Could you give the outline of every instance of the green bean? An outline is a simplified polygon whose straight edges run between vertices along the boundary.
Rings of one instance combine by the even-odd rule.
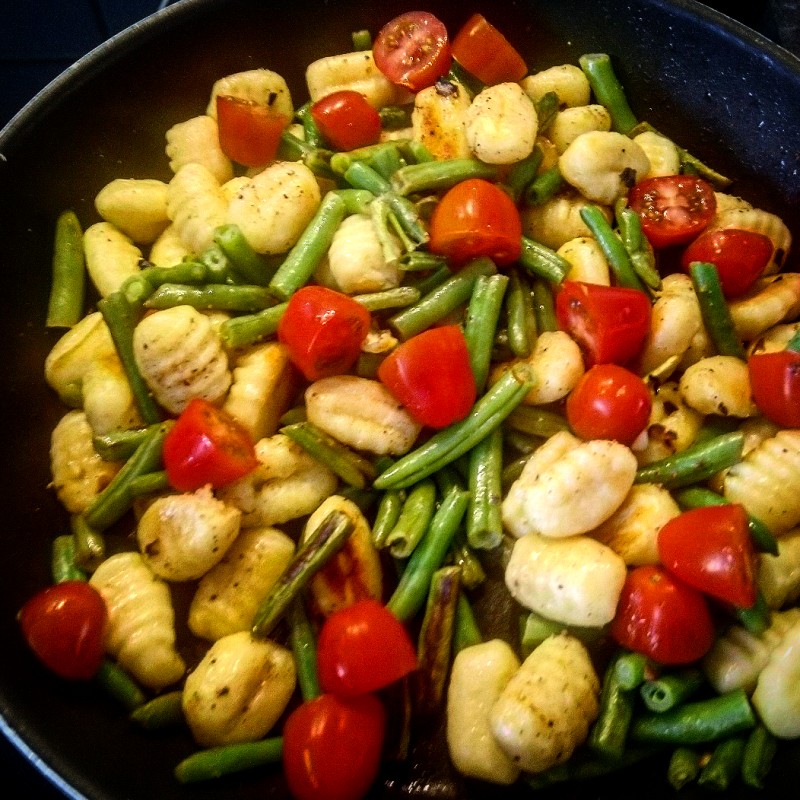
[[[390,181],[395,173],[404,168],[407,164],[400,154],[399,148],[396,147],[392,148],[385,148],[376,150],[375,154],[368,160],[369,165],[379,173],[383,177]]]
[[[420,293],[418,289],[412,286],[399,286],[391,289],[368,293],[353,295],[353,299],[372,312],[401,307],[407,307],[419,301]]]
[[[406,490],[392,490],[384,492],[381,498],[372,528],[372,539],[374,546],[378,549],[385,547],[387,538],[399,519],[406,497]]]
[[[455,626],[453,634],[453,649],[456,654],[465,648],[481,643],[483,638],[471,605],[465,593],[461,590],[456,610]]]
[[[87,575],[78,565],[75,560],[75,538],[71,535],[59,535],[53,541],[51,551],[51,573],[54,584],[66,581],[87,581]]]
[[[298,683],[301,695],[304,701],[312,700],[321,694],[321,690],[318,676],[316,643],[313,628],[307,616],[302,598],[297,597],[290,607],[289,615],[290,625],[290,642],[295,661]]]
[[[105,540],[101,533],[92,529],[87,523],[84,516],[75,514],[70,516],[70,525],[75,545],[74,555],[77,566],[89,572],[93,572],[106,557]]]
[[[682,671],[669,673],[643,683],[640,689],[640,693],[646,707],[652,712],[664,712],[676,707],[698,692],[705,682],[702,673],[696,669],[687,669]]]
[[[509,290],[506,295],[507,331],[510,349],[517,358],[528,358],[532,352],[535,344],[537,334],[535,317],[530,287],[526,278],[520,274],[518,270],[512,269],[510,273],[510,279]]]
[[[479,399],[466,418],[437,432],[424,444],[407,454],[379,476],[373,484],[376,489],[403,488],[412,485],[458,459],[499,426],[530,390],[532,383],[529,371],[517,369],[507,371],[490,390]]]
[[[461,569],[461,578],[462,586],[466,589],[475,589],[486,581],[486,573],[474,549],[470,546],[465,533],[459,529],[453,541],[450,553],[450,560]]]
[[[229,258],[218,244],[212,243],[198,256],[198,262],[206,272],[207,279],[201,283],[229,283],[234,284],[239,283],[239,275],[233,270]],[[160,278],[160,275],[145,275],[147,279],[155,289],[157,284],[153,283],[151,278]]]
[[[489,258],[478,258],[469,263],[457,273],[453,274],[443,283],[421,298],[418,302],[389,318],[388,324],[401,339],[405,340],[425,330],[445,317],[465,302],[470,299],[476,280],[481,276],[490,276],[496,274],[496,266]]]
[[[559,412],[536,406],[518,406],[508,417],[504,426],[542,439],[546,439],[558,432],[570,430],[567,421]]]
[[[634,210],[624,204],[625,200],[621,198],[616,211],[616,217],[621,240],[630,260],[632,266],[635,273],[648,288],[655,290],[659,289],[661,284],[661,278],[655,266],[655,260],[652,249],[642,231],[640,217]]]
[[[265,287],[254,285],[238,285],[210,284],[203,286],[195,286],[164,283],[145,302],[145,307],[151,309],[165,309],[183,305],[187,305],[200,310],[224,310],[242,312],[253,312],[274,306],[276,302],[272,294]]]
[[[611,116],[613,130],[627,135],[637,124],[637,120],[631,109],[625,96],[624,90],[615,73],[609,55],[602,53],[582,55],[579,59],[579,64],[586,76],[597,101],[606,108]]]
[[[356,505],[363,514],[368,514],[378,497],[378,493],[368,488],[362,488],[349,485],[341,487],[338,491],[338,494]]]
[[[554,166],[540,174],[529,184],[525,192],[524,199],[525,204],[531,206],[536,206],[544,203],[549,200],[559,192],[564,185],[564,181],[558,166]]]
[[[303,130],[303,141],[309,146],[318,148],[325,145],[324,139],[311,113],[312,101],[308,101],[295,110],[295,118],[302,124]]]
[[[444,497],[430,524],[426,534],[415,549],[408,561],[397,585],[387,604],[387,608],[402,621],[410,620],[422,607],[425,603],[432,577],[442,564],[453,538],[460,525],[466,511],[469,499],[467,491],[456,486]]]
[[[762,592],[758,590],[755,602],[749,607],[734,607],[733,612],[737,618],[739,624],[755,636],[761,636],[770,626],[772,612]]]
[[[386,537],[385,544],[395,558],[408,558],[423,537],[430,524],[434,514],[436,505],[436,485],[433,480],[425,479],[409,488],[398,518],[396,523]]]
[[[373,464],[368,460],[334,438],[312,423],[308,422],[302,422],[280,428],[280,432],[298,444],[318,461],[326,466],[348,484],[355,487],[364,488],[368,480],[372,480],[376,474]]]
[[[219,334],[224,344],[231,349],[240,348],[272,336],[276,333],[281,319],[289,303],[285,302],[252,314],[232,317],[221,324]]]
[[[720,471],[730,467],[741,459],[744,442],[744,436],[739,430],[718,436],[706,442],[692,446],[681,452],[639,468],[636,473],[635,483],[659,483],[668,489],[679,488],[703,481]]]
[[[130,719],[145,730],[162,730],[185,722],[182,703],[184,693],[180,690],[175,690],[158,696],[136,707],[130,715]]]
[[[128,281],[143,279],[154,289],[165,283],[175,283],[193,285],[212,283],[226,283],[227,276],[223,277],[222,272],[211,268],[205,261],[188,259],[169,267],[149,266],[142,269],[139,274],[128,279]]]
[[[638,688],[645,679],[648,673],[650,666],[647,658],[640,653],[634,652],[621,652],[614,662],[615,676],[616,680],[621,688],[628,690],[632,690]]]
[[[559,98],[557,92],[553,91],[548,91],[535,102],[538,122],[538,131],[540,134],[545,132],[554,120],[559,109]]]
[[[744,739],[735,737],[721,742],[715,747],[708,762],[701,770],[698,780],[698,785],[718,791],[725,791],[739,775],[744,749]]]
[[[548,283],[544,279],[533,280],[532,291],[532,296],[537,330],[540,334],[545,331],[552,332],[558,330],[558,325],[555,311],[553,295],[552,291]]]
[[[528,157],[514,164],[505,181],[505,185],[510,195],[516,204],[520,203],[525,196],[528,188],[535,180],[543,158],[542,148],[536,146]]]
[[[375,200],[375,194],[366,190],[349,188],[351,189],[337,189],[333,190],[345,203],[346,214],[350,215],[360,213],[365,214],[369,213],[370,204]]]
[[[741,774],[742,779],[746,786],[758,789],[763,788],[765,779],[770,770],[777,747],[777,738],[766,729],[763,723],[759,723],[751,732],[746,741],[742,755]]]
[[[464,89],[471,99],[485,88],[485,84],[470,72],[463,67],[457,60],[453,59],[449,70],[444,80],[450,83],[455,83]]]
[[[561,283],[572,266],[554,250],[525,236],[521,236],[521,253],[517,263],[526,269],[532,276],[544,279],[556,284]]]
[[[644,286],[635,271],[628,252],[620,238],[614,231],[600,208],[594,205],[586,205],[580,209],[580,216],[591,231],[601,248],[616,279],[617,285],[644,291]]]
[[[148,435],[148,427],[143,428],[121,429],[94,436],[92,441],[95,450],[104,461],[125,461],[134,453],[136,449]]]
[[[335,173],[343,177],[350,183],[361,189],[367,189],[375,195],[382,194],[392,189],[388,179],[381,175],[370,165],[377,153],[387,150],[398,152],[404,145],[407,140],[389,140],[347,151],[333,153],[331,160],[331,166]],[[353,165],[358,165],[348,179],[347,174]]]
[[[216,228],[214,232],[214,241],[222,250],[227,257],[233,270],[244,280],[248,283],[267,287],[277,268],[277,264],[271,262],[255,251],[246,238],[238,225],[228,224]]]
[[[700,773],[700,756],[693,750],[687,747],[677,747],[673,752],[668,766],[667,775],[668,780],[671,786],[677,791],[696,780]]]
[[[469,454],[469,475],[470,505],[467,517],[467,538],[470,546],[477,549],[493,549],[501,543],[503,535],[503,527],[501,515],[502,485],[501,475],[503,454],[503,435],[500,428],[495,428],[492,432],[474,446]]]
[[[132,498],[171,491],[172,487],[165,469],[142,474],[132,479],[129,488]]]
[[[794,334],[786,345],[785,349],[789,351],[796,352],[800,352],[800,328],[794,333]]]
[[[446,265],[446,258],[426,251],[415,250],[403,254],[398,261],[399,268],[405,272],[426,272],[432,270],[438,270],[443,267],[447,272],[443,274],[449,275],[450,272]]]
[[[110,659],[106,658],[102,661],[98,671],[94,677],[106,694],[126,709],[131,712],[146,702],[147,698],[139,686],[123,669]]]
[[[172,426],[172,420],[149,427],[147,436],[105,489],[94,499],[85,512],[85,520],[88,526],[96,531],[102,531],[114,524],[130,509],[133,499],[130,489],[130,483],[134,478],[157,469],[161,467],[161,450],[163,441]]]
[[[273,737],[257,741],[219,746],[196,752],[179,763],[175,769],[175,778],[183,784],[213,779],[261,766],[281,763],[283,751],[283,737]]]
[[[330,164],[333,153],[329,150],[311,145],[293,134],[287,129],[282,132],[278,152],[278,158],[289,161],[302,161],[313,173],[319,177],[330,179],[335,178],[335,174]]]
[[[604,757],[616,760],[622,757],[624,751],[630,724],[633,716],[634,704],[633,690],[622,688],[619,683],[614,659],[604,673],[598,716],[590,729],[587,743],[591,750]]]
[[[709,262],[693,262],[688,266],[698,299],[705,328],[719,355],[730,356],[745,359],[745,352],[734,326],[721,286],[716,266]]]
[[[415,281],[411,284],[419,291],[422,298],[440,287],[447,282],[453,273],[444,263],[443,265],[433,268],[430,273]]]
[[[707,699],[685,704],[665,712],[641,715],[633,720],[630,730],[632,740],[640,742],[654,742],[677,745],[681,744],[692,745],[713,742],[752,728],[756,723],[755,715],[744,691],[740,689]]]
[[[320,523],[297,551],[290,562],[268,594],[262,601],[255,615],[251,628],[252,635],[257,638],[265,638],[269,635],[279,620],[312,578],[344,545],[354,528],[353,522],[342,512],[332,511]]]
[[[409,107],[405,106],[384,106],[379,110],[379,114],[381,121],[381,126],[383,130],[401,130],[411,127],[411,113]]]
[[[71,327],[79,321],[83,314],[85,282],[85,260],[83,244],[83,233],[75,211],[68,210],[61,213],[56,222],[52,263],[52,277],[47,310],[46,323],[47,327]]]
[[[464,331],[470,358],[470,362],[478,394],[484,391],[491,364],[492,344],[501,310],[504,296],[510,279],[506,275],[497,274],[490,276],[480,275],[475,281],[467,310]]]
[[[537,790],[546,788],[555,784],[578,781],[591,780],[626,768],[642,761],[652,756],[658,752],[658,747],[649,747],[627,748],[620,759],[609,759],[592,754],[587,750],[585,754],[574,756],[564,763],[539,773],[529,774],[524,775],[525,783],[531,788]]]
[[[498,177],[498,167],[472,158],[456,158],[408,165],[396,171],[391,178],[391,186],[399,195],[406,196],[412,194],[445,190],[466,179],[477,178],[493,181]]]

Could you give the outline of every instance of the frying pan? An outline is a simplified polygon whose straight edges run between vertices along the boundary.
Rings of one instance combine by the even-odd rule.
[[[47,486],[49,433],[64,411],[42,380],[43,359],[59,335],[44,328],[54,220],[63,208],[73,207],[85,226],[96,220],[92,199],[101,187],[115,176],[169,178],[163,134],[171,125],[202,112],[216,77],[262,65],[284,74],[297,101],[305,100],[304,67],[315,58],[349,49],[351,31],[366,27],[374,32],[393,16],[410,8],[407,0],[385,0],[379,4],[355,1],[185,0],[124,32],[88,55],[43,91],[0,134],[0,193],[3,355],[1,508],[6,515],[0,536],[0,711],[4,733],[70,796],[104,800],[243,800],[287,797],[285,784],[277,768],[245,774],[202,785],[180,786],[172,777],[173,766],[195,748],[186,733],[145,734],[132,728],[119,708],[92,684],[68,684],[49,675],[29,653],[18,632],[14,616],[24,601],[49,582],[49,542],[67,529],[67,518]],[[796,236],[800,233],[800,60],[724,16],[688,0],[541,0],[482,3],[430,1],[422,4],[455,30],[473,11],[484,11],[524,54],[532,70],[576,60],[583,52],[609,52],[635,112],[737,181],[735,190],[765,209],[781,214]],[[414,749],[408,763],[383,775],[373,797],[480,798],[530,797],[525,786],[502,790],[462,780],[449,767],[440,737],[435,730]],[[653,799],[672,796],[661,765],[646,764],[593,782],[559,787],[542,793],[544,797],[595,798],[647,794]],[[800,745],[782,747],[769,784],[769,797],[793,796],[800,766]],[[486,633],[509,630],[509,607],[490,593],[477,604]]]

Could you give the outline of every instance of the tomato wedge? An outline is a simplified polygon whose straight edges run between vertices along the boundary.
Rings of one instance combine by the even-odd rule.
[[[429,249],[436,254],[446,256],[454,268],[462,266],[468,261],[481,256],[489,257],[499,266],[510,264],[519,258],[521,251],[522,226],[518,211],[511,197],[494,184],[482,179],[468,179],[457,184],[447,191],[435,208],[430,221],[430,238]]]
[[[432,85],[449,70],[452,59],[450,43],[445,25],[431,13],[419,11],[411,11],[394,18],[379,31],[373,46],[373,57],[378,69],[392,82],[415,92]]]
[[[302,704],[288,717],[283,730],[283,759],[284,773],[292,796],[298,800],[357,800],[364,797],[377,776],[386,726],[386,713],[381,703],[374,695],[368,694],[347,698],[324,694],[315,699]]]
[[[771,239],[764,235],[753,231],[738,229],[718,229],[704,233],[686,247],[681,260],[681,265],[684,271],[688,273],[690,264],[696,261],[712,263],[716,266],[723,294],[729,298],[741,296],[748,291],[762,274],[772,258],[773,246]]]
[[[390,353],[378,368],[378,378],[421,424],[440,429],[467,416],[476,399],[476,386],[465,337],[459,325],[449,325],[429,329],[409,339]]]
[[[582,349],[587,366],[603,363],[613,363],[625,365],[639,354],[650,328],[651,306],[649,298],[642,292],[631,288],[599,285],[576,281],[564,281],[556,297],[556,313],[559,327],[571,335]]]
[[[634,568],[629,572],[621,593],[615,617],[609,630],[615,641],[622,646],[645,655],[662,664],[687,664],[700,658],[708,652],[714,640],[714,628],[707,602],[702,593],[680,580],[660,565],[647,565]]]
[[[247,430],[230,415],[202,398],[194,398],[189,403],[165,438],[163,446],[163,460],[168,479],[171,485],[180,491],[193,491],[208,484],[216,488],[223,487],[249,473],[258,465],[253,442]]]
[[[800,428],[800,352],[787,349],[781,351],[758,353],[751,356],[748,360],[748,366],[754,402],[761,414],[780,426],[790,428]]]
[[[327,143],[337,150],[347,151],[379,142],[381,131],[381,119],[377,110],[370,105],[362,94],[353,90],[340,90],[325,96],[312,105],[310,111],[313,119]]]
[[[475,13],[459,31],[453,41],[452,50],[454,59],[470,73],[487,85],[493,85],[504,82],[518,82],[526,75],[528,70],[526,62],[505,36],[480,13]]]
[[[82,581],[65,581],[49,587],[30,598],[23,606],[19,613],[18,618],[24,638],[41,662],[57,675],[71,680],[87,680],[94,676],[100,666],[104,656],[104,638],[108,615],[106,604],[99,592],[91,585]]]
[[[217,118],[220,146],[222,150],[231,160],[248,167],[264,166],[275,158],[283,131],[289,123],[288,119],[270,108],[245,99],[226,95],[218,95],[216,101]]]
[[[323,691],[342,696],[354,696],[382,689],[414,671],[417,666],[416,650],[403,624],[381,603],[373,599],[364,599],[334,613],[327,618],[320,632],[317,647],[319,677]]]
[[[749,531],[747,512],[738,503],[687,510],[666,522],[658,533],[658,550],[661,563],[683,581],[706,594],[742,608],[749,608],[755,603],[757,593],[754,549]]]
[[[716,200],[713,187],[706,181],[698,177],[686,175],[669,175],[647,179],[635,185],[629,192],[628,203],[641,218],[642,229],[653,247],[657,248],[687,243],[696,237],[707,227],[716,210]]]
[[[369,330],[371,315],[363,306],[347,295],[321,286],[308,285],[295,292],[290,299],[278,327],[278,338],[287,348],[290,358],[307,380],[312,381],[347,372],[359,357],[361,344]]]
[[[651,394],[646,384],[638,375],[616,364],[597,364],[586,372],[569,395],[566,402],[567,419],[572,430],[583,439],[612,439],[627,445],[631,445],[647,425],[652,405]]]

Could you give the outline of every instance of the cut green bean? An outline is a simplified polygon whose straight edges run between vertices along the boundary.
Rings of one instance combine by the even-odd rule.
[[[392,176],[408,165],[400,154],[399,148],[390,148],[378,149],[368,162],[371,167],[387,180],[391,180]]]
[[[184,693],[180,690],[175,690],[158,696],[136,707],[130,715],[130,719],[145,730],[161,730],[186,723],[182,703]]]
[[[745,743],[741,766],[741,777],[746,786],[758,789],[764,788],[764,781],[770,771],[773,759],[777,749],[777,738],[767,730],[763,723],[759,723],[751,732]]]
[[[587,745],[596,753],[610,759],[617,760],[622,757],[626,745],[628,730],[633,716],[634,704],[634,691],[620,687],[614,659],[604,673],[598,716],[590,729]]]
[[[700,773],[700,757],[698,753],[692,749],[687,747],[677,747],[673,752],[667,770],[667,778],[671,786],[677,791],[696,780]]]
[[[105,540],[101,533],[91,528],[83,515],[70,515],[70,525],[75,544],[75,550],[74,555],[77,566],[89,572],[93,572],[106,557]]]
[[[720,471],[726,469],[741,460],[744,443],[744,435],[739,430],[718,436],[706,442],[692,446],[681,452],[639,468],[636,473],[635,483],[653,483],[660,484],[669,489],[679,488],[704,481]]]
[[[223,310],[241,312],[255,312],[277,305],[274,297],[267,288],[255,285],[238,285],[210,284],[203,286],[194,286],[164,283],[144,303],[145,307],[151,309],[165,309],[183,305],[187,305],[200,310]]]
[[[375,195],[383,194],[391,189],[389,180],[376,171],[371,165],[377,154],[387,150],[397,153],[403,148],[407,141],[403,139],[394,139],[365,146],[348,151],[333,153],[331,160],[331,166],[334,171],[350,183],[360,189],[367,189]],[[347,172],[352,166],[356,167],[348,178]]]
[[[453,274],[446,264],[442,264],[430,270],[430,273],[413,282],[413,286],[418,289],[422,298],[442,286]]]
[[[130,712],[147,702],[147,698],[139,686],[130,676],[127,672],[114,662],[107,658],[102,661],[99,669],[94,678],[99,684],[107,695],[113,699],[124,708]]]
[[[216,228],[214,232],[214,241],[222,250],[229,260],[232,268],[246,282],[261,286],[267,286],[274,274],[278,264],[273,263],[255,251],[246,238],[238,225],[228,224]]]
[[[411,110],[409,106],[383,106],[379,111],[382,129],[389,131],[402,130],[411,127]]]
[[[303,140],[308,146],[319,148],[325,145],[324,139],[315,121],[311,112],[312,101],[308,101],[295,110],[295,117],[301,124],[303,128]]]
[[[553,166],[535,177],[527,187],[524,196],[524,201],[525,205],[534,206],[540,205],[546,202],[555,196],[563,187],[565,183],[558,166]]]
[[[475,589],[486,581],[486,573],[479,559],[474,550],[469,544],[464,531],[458,531],[451,546],[450,561],[461,569],[461,584],[466,589]]]
[[[588,80],[597,102],[604,106],[611,116],[613,130],[627,135],[637,124],[637,120],[629,105],[622,86],[615,73],[609,55],[602,53],[583,54],[579,59],[579,64]]]
[[[290,642],[296,666],[297,680],[303,700],[308,701],[313,700],[321,694],[321,690],[318,676],[316,642],[313,627],[308,618],[302,598],[298,597],[294,601],[289,610],[290,633]]]
[[[283,751],[283,737],[273,737],[257,741],[224,745],[196,752],[179,763],[174,772],[176,779],[183,784],[209,780],[251,769],[281,762]]]
[[[60,535],[53,540],[51,551],[51,575],[54,583],[61,583],[65,581],[87,581],[87,574],[75,561],[75,538],[71,535]]]
[[[505,185],[515,204],[519,204],[525,197],[529,186],[535,181],[543,158],[542,148],[536,146],[528,157],[514,164],[505,181]]]
[[[698,785],[718,791],[724,791],[730,787],[731,783],[739,777],[744,749],[744,740],[738,736],[733,738],[720,742],[714,749],[708,762],[701,770],[698,780]]]
[[[134,453],[137,448],[148,436],[149,428],[122,429],[113,431],[93,437],[93,445],[95,450],[104,461],[125,461]]]
[[[520,406],[511,413],[506,421],[506,427],[543,439],[549,438],[556,433],[570,430],[567,421],[560,413],[545,408],[534,406]]]
[[[800,352],[800,326],[786,345],[785,349],[789,351],[796,352]]]
[[[83,232],[75,211],[68,210],[61,213],[56,221],[52,265],[52,277],[47,310],[46,323],[47,327],[69,328],[76,324],[83,315],[86,269],[83,242]]]
[[[433,480],[427,479],[421,481],[408,489],[406,497],[396,523],[386,537],[385,545],[394,557],[402,559],[408,558],[425,534],[433,518],[436,505],[436,485]]]
[[[541,278],[556,284],[561,283],[572,266],[554,250],[525,236],[521,236],[521,253],[517,263],[528,271],[535,278]]]
[[[387,538],[399,519],[406,497],[406,490],[392,490],[383,493],[378,508],[372,528],[372,539],[374,546],[378,549],[385,547]]]
[[[590,204],[582,207],[580,211],[581,217],[594,236],[603,252],[616,279],[617,285],[644,291],[644,286],[635,271],[628,252],[619,236],[615,233],[603,212],[598,206]]]
[[[426,251],[415,250],[403,254],[398,261],[398,266],[405,272],[425,272],[433,270],[436,271],[443,267],[448,271],[445,274],[449,275],[449,270],[446,265],[446,258]]]
[[[640,693],[646,707],[652,712],[664,712],[676,707],[697,693],[706,681],[698,669],[688,669],[678,672],[671,672],[643,683],[640,689]]]
[[[366,190],[349,188],[351,189],[338,189],[332,190],[345,202],[346,214],[350,215],[359,213],[364,214],[368,214],[371,203],[375,200],[375,195]]]
[[[497,274],[490,276],[479,276],[475,281],[466,314],[464,332],[470,357],[470,362],[478,394],[484,391],[491,365],[492,347],[509,278],[505,275]]]
[[[652,249],[642,231],[640,217],[633,209],[625,205],[625,198],[618,202],[615,214],[619,230],[619,234],[624,247],[629,256],[630,261],[635,273],[648,288],[655,290],[659,289],[661,284],[661,277],[655,266],[655,259]]]
[[[470,72],[463,67],[457,60],[453,59],[449,70],[447,74],[444,78],[445,81],[456,84],[464,89],[470,98],[472,98],[485,88],[485,84]]]
[[[588,749],[582,754],[574,756],[564,763],[538,773],[526,774],[523,779],[530,788],[537,790],[546,788],[561,783],[590,780],[622,770],[649,758],[659,752],[659,747],[643,747],[627,748],[620,759],[609,759],[595,755]]]
[[[745,359],[746,355],[733,323],[721,286],[716,266],[709,262],[692,262],[689,266],[690,273],[698,299],[705,328],[718,354]]]
[[[506,305],[507,331],[509,347],[516,358],[528,358],[532,352],[536,341],[536,322],[530,288],[526,277],[522,276],[518,270],[512,269],[510,273],[510,279],[509,288],[505,299]]]
[[[421,296],[419,290],[412,286],[400,286],[390,289],[369,293],[353,295],[353,299],[371,312],[375,312],[388,309],[406,307],[418,302]]]
[[[472,158],[458,158],[456,159],[440,160],[407,165],[396,171],[391,178],[391,186],[398,194],[405,196],[416,193],[435,192],[447,189],[464,180],[475,178],[493,181],[498,177],[498,167]]]
[[[132,497],[135,498],[143,496],[156,494],[160,492],[170,492],[173,488],[165,470],[159,470],[142,474],[132,479],[129,488]]]
[[[554,120],[559,110],[559,98],[557,92],[553,91],[548,91],[535,102],[538,124],[538,133],[543,134]]]
[[[465,648],[481,643],[483,638],[471,605],[465,593],[461,590],[456,610],[455,628],[453,635],[453,649],[456,654]]]
[[[635,652],[622,652],[616,659],[614,663],[615,677],[621,688],[628,690],[632,690],[640,687],[647,675],[650,668],[648,660],[643,654]]]
[[[734,607],[733,611],[740,625],[753,635],[759,637],[770,627],[772,616],[772,612],[762,592],[758,590],[755,602],[749,607]]]
[[[503,536],[503,527],[501,514],[502,484],[503,434],[499,427],[493,430],[486,438],[476,444],[469,453],[469,475],[470,505],[466,523],[468,544],[477,549],[493,549],[501,543]]]
[[[235,349],[249,345],[270,337],[276,334],[281,319],[287,307],[287,303],[282,303],[253,314],[232,317],[221,324],[219,334],[224,344],[231,349]]]
[[[537,330],[540,334],[544,332],[552,332],[558,330],[558,326],[555,309],[553,293],[549,284],[545,280],[539,279],[533,281],[532,290],[532,296]]]
[[[331,168],[332,151],[308,143],[296,136],[287,129],[282,132],[278,152],[278,158],[289,161],[302,161],[316,176],[328,179],[335,179],[335,173]]]

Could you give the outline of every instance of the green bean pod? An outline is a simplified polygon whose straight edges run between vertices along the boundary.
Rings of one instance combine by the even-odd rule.
[[[183,784],[208,780],[271,764],[277,764],[281,762],[283,751],[283,737],[272,737],[264,740],[219,746],[196,752],[180,762],[176,767],[174,773],[177,780]]]
[[[68,210],[61,213],[56,221],[52,268],[52,277],[47,310],[46,323],[47,327],[72,327],[81,319],[83,312],[86,272],[82,230],[75,211]]]

